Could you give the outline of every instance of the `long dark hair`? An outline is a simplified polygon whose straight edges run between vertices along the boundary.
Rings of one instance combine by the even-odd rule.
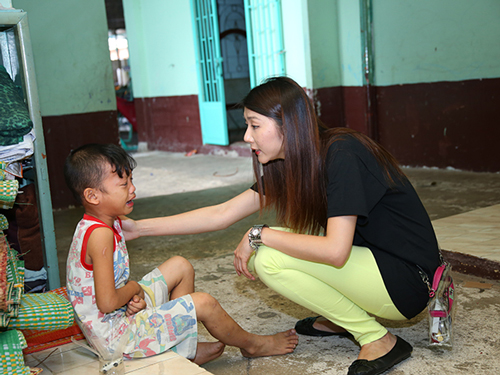
[[[317,117],[311,102],[304,89],[291,79],[286,77],[273,77],[251,90],[240,104],[244,107],[274,120],[282,133],[285,158],[271,161],[263,165],[258,162],[257,155],[253,155],[254,172],[260,198],[261,211],[275,208],[278,223],[301,233],[319,234],[326,227],[327,217],[326,179],[324,169],[326,154],[330,145],[344,136],[353,136],[367,148],[376,158],[384,170],[386,179],[390,185],[394,185],[394,178],[398,179],[404,175],[393,156],[382,147],[368,137],[354,130],[346,128],[334,128],[324,131],[320,137],[319,128],[323,126]]]
[[[323,175],[322,170],[318,124],[316,116],[310,100],[303,89],[292,79],[285,77],[275,77],[252,89],[242,102],[244,107],[274,120],[283,134],[284,159],[276,160],[262,165],[262,173],[257,157],[253,155],[254,171],[260,197],[261,210],[274,208],[276,211],[278,223],[300,232],[310,231],[316,234],[320,232],[321,228],[318,224],[325,215],[326,205],[326,198],[317,193],[324,190],[318,176]]]

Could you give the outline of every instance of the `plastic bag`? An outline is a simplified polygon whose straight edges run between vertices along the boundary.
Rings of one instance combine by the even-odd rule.
[[[86,338],[87,342],[91,345],[93,349],[86,347],[99,356],[99,373],[109,375],[121,375],[125,374],[125,367],[123,361],[123,351],[128,339],[128,327],[123,332],[123,325],[119,318],[115,318],[108,321],[110,333],[110,335],[107,340],[103,337],[99,337],[85,324],[81,324],[80,326]],[[110,345],[110,342],[114,342],[114,345]]]

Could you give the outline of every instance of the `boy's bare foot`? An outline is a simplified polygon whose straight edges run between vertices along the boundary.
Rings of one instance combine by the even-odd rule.
[[[225,346],[226,345],[219,341],[217,342],[202,342],[197,344],[197,350],[195,358],[190,360],[199,365],[203,364],[218,357],[224,352]]]
[[[292,353],[295,349],[298,343],[299,338],[294,329],[289,330],[272,335],[265,336],[255,335],[255,342],[252,346],[252,348],[247,348],[246,350],[242,348],[240,350],[243,356],[248,357],[254,357],[278,355]]]

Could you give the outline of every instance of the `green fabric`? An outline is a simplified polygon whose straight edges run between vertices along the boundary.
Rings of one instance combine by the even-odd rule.
[[[29,367],[25,366],[23,352],[21,350],[27,347],[26,341],[22,333],[17,330],[8,330],[10,331],[0,332],[0,373],[5,374],[23,374],[29,375],[30,371]]]
[[[23,141],[23,136],[31,130],[33,126],[27,107],[22,96],[7,72],[4,67],[0,65],[0,146],[5,146],[19,143]]]
[[[11,318],[8,327],[10,328],[39,330],[55,330],[67,328],[73,324],[74,320],[74,313],[71,303],[65,298],[54,293],[36,293],[34,294],[26,294],[22,296],[21,302],[17,316]]]
[[[17,252],[9,248],[8,252],[7,269],[7,281],[6,300],[9,301],[8,307],[6,311],[0,310],[0,328],[4,328],[8,326],[10,319],[17,316],[21,299],[24,289],[24,262],[19,260]],[[5,241],[5,237],[1,237],[0,239]]]
[[[5,180],[0,182],[0,208],[5,209],[11,209],[14,205],[18,193],[19,185],[19,180]]]
[[[8,164],[4,161],[0,161],[0,181],[3,181],[6,177],[5,168],[6,170],[7,165]]]
[[[9,226],[9,224],[7,219],[4,214],[0,214],[0,230],[7,230]]]

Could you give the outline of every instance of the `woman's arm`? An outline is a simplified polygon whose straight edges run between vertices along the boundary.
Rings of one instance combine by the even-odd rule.
[[[221,204],[206,207],[171,216],[161,217],[134,221],[126,217],[122,217],[122,227],[126,240],[132,239],[144,236],[178,235],[187,234],[195,234],[224,229],[259,210],[259,195],[254,191],[249,189],[233,198]]]
[[[90,259],[93,266],[94,282],[97,308],[103,313],[109,313],[125,305],[136,295],[144,298],[144,291],[136,281],[129,281],[124,287],[117,289],[115,288],[113,258],[114,238],[113,231],[109,228],[103,227],[94,230],[89,237],[87,245],[87,255]]]
[[[316,262],[330,264],[337,267],[343,266],[349,257],[353,242],[357,216],[341,216],[328,218],[327,231],[326,236],[319,236],[299,234],[276,230],[269,228],[263,228],[261,236],[263,244],[296,258]],[[253,250],[249,245],[247,232],[243,238],[235,251],[235,258],[234,263],[236,271],[239,275],[243,274],[248,278],[253,280],[254,278],[248,270],[247,265],[248,260]]]

